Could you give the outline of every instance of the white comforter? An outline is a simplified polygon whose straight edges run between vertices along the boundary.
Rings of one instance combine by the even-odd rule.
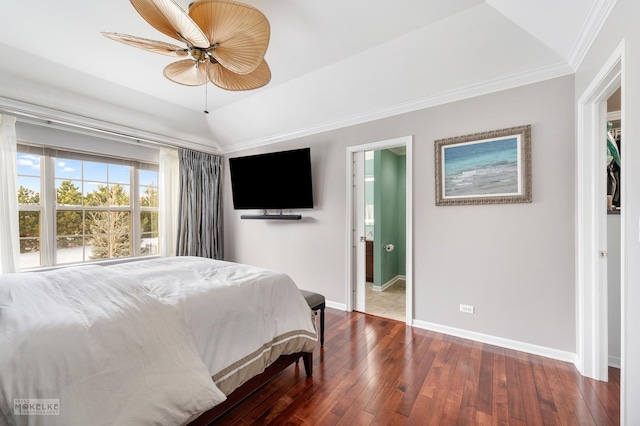
[[[225,384],[225,379],[252,363],[258,364],[258,371],[252,371],[250,376],[261,371],[280,354],[302,351],[313,351],[317,341],[315,326],[310,309],[293,280],[286,274],[253,266],[195,257],[169,257],[140,262],[131,262],[110,267],[142,281],[147,288],[157,295],[177,301],[184,312],[189,330],[194,339],[199,354],[218,385],[227,394],[249,377],[242,377]],[[294,345],[284,349],[287,343]]]
[[[40,273],[0,275],[0,424],[88,425],[93,424],[136,425],[141,424],[182,425],[226,398],[210,378],[226,386],[226,394],[241,382],[225,383],[225,377],[275,350],[303,351],[314,349],[316,336],[309,309],[294,283],[285,275],[258,268],[207,259],[179,257],[155,259],[105,267],[88,265]],[[13,402],[18,399],[59,399],[59,415],[17,416]],[[298,342],[295,347],[285,347],[292,341]]]
[[[158,298],[137,281],[101,266],[82,266],[41,273],[12,274],[0,276],[0,407],[6,424],[80,425],[101,424],[127,425],[142,424],[182,424],[195,414],[211,407],[225,398],[213,384],[206,369],[194,348],[193,340],[186,330],[182,312],[172,302]],[[59,399],[59,415],[11,415],[17,412],[13,404],[16,399]]]

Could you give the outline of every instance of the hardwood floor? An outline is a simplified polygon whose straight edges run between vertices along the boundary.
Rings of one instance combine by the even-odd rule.
[[[374,425],[619,425],[620,374],[618,369],[610,369],[609,383],[583,378],[572,364],[405,326],[404,323],[360,313],[350,313],[327,308],[325,322],[325,346],[314,351],[314,377],[306,378],[302,364],[291,366],[224,417],[218,424],[231,425]]]

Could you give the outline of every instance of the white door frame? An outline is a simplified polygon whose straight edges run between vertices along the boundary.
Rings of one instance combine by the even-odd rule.
[[[412,326],[413,316],[413,244],[412,239],[413,233],[412,224],[413,209],[412,194],[412,183],[413,179],[412,166],[412,148],[413,136],[405,136],[403,137],[347,147],[346,160],[347,180],[346,184],[347,236],[347,266],[346,311],[353,311],[355,304],[355,294],[357,283],[357,258],[358,244],[366,244],[359,241],[359,237],[356,233],[356,201],[354,196],[355,180],[355,159],[356,153],[365,151],[385,149],[401,146],[406,147],[406,323]]]
[[[625,56],[626,44],[623,40],[578,101],[577,111],[576,170],[576,242],[577,318],[576,367],[585,376],[604,381],[608,381],[608,352],[606,226],[606,182],[604,168],[606,161],[605,139],[606,135],[606,100],[622,85],[621,119],[623,135],[626,127],[625,106]],[[626,258],[625,208],[621,212],[621,298],[623,302],[621,306],[621,369],[625,370],[625,340]],[[627,182],[626,176],[628,169],[623,155],[621,171],[621,182]],[[626,185],[622,185],[622,200],[626,200]],[[621,386],[621,404],[624,404],[623,389],[624,382]]]
[[[354,210],[352,216],[354,221],[353,236],[355,242],[354,253],[355,280],[354,287],[355,291],[351,294],[355,294],[352,310],[357,310],[361,312],[366,312],[366,238],[365,209],[366,186],[365,177],[365,151],[357,151],[353,153],[354,166],[353,173],[353,196],[352,201]]]

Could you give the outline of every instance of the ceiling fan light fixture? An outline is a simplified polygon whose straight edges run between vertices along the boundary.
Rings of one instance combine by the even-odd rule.
[[[220,88],[231,91],[243,91],[256,89],[264,86],[269,83],[271,77],[271,73],[267,63],[263,60],[259,66],[252,72],[248,74],[237,74],[230,71],[220,64],[212,63],[208,64],[207,71],[209,81]]]
[[[112,40],[141,49],[168,56],[179,57],[183,57],[188,55],[188,50],[173,44],[164,42],[146,39],[125,34],[110,32],[102,32],[102,35]]]
[[[105,37],[140,49],[175,57],[191,56],[191,58],[173,63],[165,67],[162,74],[169,80],[181,85],[194,86],[205,84],[209,81],[222,89],[235,91],[256,89],[267,84],[271,78],[271,72],[264,58],[269,43],[270,33],[270,25],[264,14],[254,7],[231,0],[198,0],[189,5],[188,15],[174,0],[130,0],[133,6],[146,21],[159,31],[186,44],[186,48],[163,42],[123,34],[102,32]]]
[[[163,75],[169,80],[181,85],[190,86],[199,86],[207,83],[209,80],[207,73],[207,66],[198,63],[191,59],[184,60],[172,63],[166,66],[163,71]]]
[[[260,64],[264,58],[269,43],[270,33],[270,25],[265,15],[257,9],[249,5],[230,0],[198,0],[189,8],[189,15],[196,24],[201,28],[208,38],[210,45],[218,45],[211,53],[214,58],[228,70],[238,74],[248,74],[254,71]]]
[[[130,0],[131,3],[138,12],[150,25],[166,35],[180,41],[186,40],[194,46],[202,48],[206,48],[210,45],[206,36],[203,32],[174,0]]]

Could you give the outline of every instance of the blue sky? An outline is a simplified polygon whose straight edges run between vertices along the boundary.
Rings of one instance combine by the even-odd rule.
[[[18,176],[18,185],[32,190],[39,193],[40,191],[40,156],[30,154],[18,153],[17,158],[17,169],[18,175],[23,175],[36,176],[34,177],[30,177]]]
[[[55,171],[56,179],[81,181],[84,177],[85,182],[91,182],[90,186],[85,183],[85,193],[97,188],[98,184],[103,184],[107,182],[126,185],[130,184],[130,167],[121,165],[110,165],[103,163],[85,161],[83,170],[83,162],[79,160],[74,160],[57,158],[55,161]],[[18,186],[23,186],[40,193],[40,156],[31,154],[22,153],[18,153],[17,158]],[[140,185],[157,185],[158,177],[157,172],[153,171],[139,170]]]
[[[151,186],[157,186],[158,184],[158,172],[154,171],[143,170],[139,170],[139,181],[140,185]]]

